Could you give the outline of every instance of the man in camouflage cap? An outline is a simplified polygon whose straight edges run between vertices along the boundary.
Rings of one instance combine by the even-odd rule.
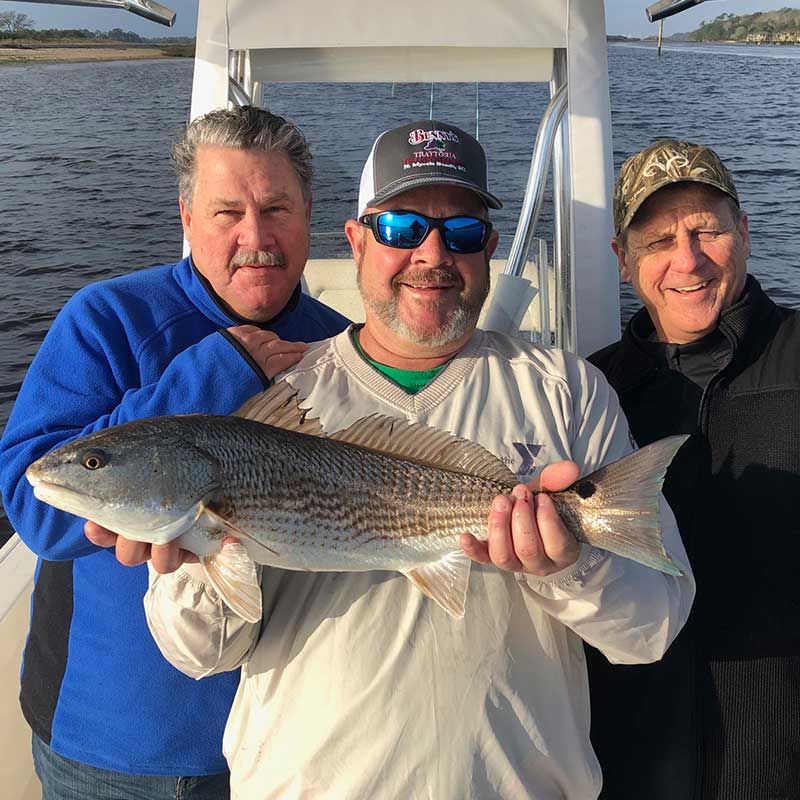
[[[671,184],[694,182],[712,186],[731,197],[738,208],[739,198],[731,175],[714,151],[707,147],[673,139],[662,139],[628,159],[621,169],[614,195],[614,223],[616,236],[620,236],[626,229],[642,204],[658,190]]]
[[[769,800],[800,797],[800,608],[795,587],[800,545],[797,529],[800,513],[800,314],[773,304],[747,269],[750,246],[748,221],[730,173],[711,148],[666,138],[630,158],[621,168],[614,196],[614,249],[623,280],[630,281],[645,307],[633,316],[620,341],[591,356],[617,392],[639,446],[671,434],[692,434],[668,471],[663,491],[674,511],[697,578],[698,593],[689,622],[660,663],[641,667],[613,667],[595,651],[588,652],[592,700],[592,739],[604,772],[603,800],[711,800]]]

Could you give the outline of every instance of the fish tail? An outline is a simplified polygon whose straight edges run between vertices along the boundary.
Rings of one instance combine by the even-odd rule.
[[[563,493],[571,512],[580,519],[580,533],[579,538],[591,544],[671,575],[681,576],[681,572],[665,551],[662,540],[661,511],[661,490],[666,471],[678,450],[689,437],[684,434],[661,439],[600,469],[576,483],[574,490]]]

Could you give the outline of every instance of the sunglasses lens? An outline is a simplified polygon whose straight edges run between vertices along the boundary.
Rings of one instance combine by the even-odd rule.
[[[429,221],[425,216],[413,212],[401,211],[389,211],[377,214],[373,219],[374,229],[380,242],[391,247],[403,249],[411,249],[417,247],[426,237],[432,222],[442,231],[445,245],[448,250],[455,253],[476,253],[485,247],[489,229],[488,223],[478,218],[466,216],[450,217],[440,221],[436,220]]]
[[[480,251],[485,246],[487,231],[487,224],[482,220],[472,217],[452,217],[443,221],[445,244],[450,251],[458,253],[472,253]]]
[[[376,222],[376,228],[380,241],[384,244],[394,248],[410,249],[418,246],[425,236],[429,228],[428,224],[424,217],[410,212],[386,212],[378,215]]]

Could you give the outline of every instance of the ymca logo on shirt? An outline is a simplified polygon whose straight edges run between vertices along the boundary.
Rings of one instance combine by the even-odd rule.
[[[516,474],[521,481],[529,479],[536,471],[536,460],[543,446],[542,444],[522,442],[511,442],[515,452],[514,456],[508,455],[503,456],[501,460]]]

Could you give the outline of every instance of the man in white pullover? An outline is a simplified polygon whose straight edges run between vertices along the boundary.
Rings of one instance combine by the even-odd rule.
[[[224,749],[231,768],[232,796],[249,800],[319,798],[334,800],[486,800],[490,799],[589,800],[600,793],[601,774],[589,742],[588,689],[581,638],[616,662],[637,663],[659,659],[686,619],[694,592],[693,578],[670,511],[664,506],[664,547],[684,575],[676,578],[576,541],[561,523],[551,499],[522,485],[493,503],[486,543],[464,535],[461,546],[473,560],[464,620],[454,620],[397,572],[309,573],[262,568],[263,622],[250,625],[228,610],[194,564],[182,564],[174,546],[152,547],[153,576],[145,602],[150,627],[167,660],[196,678],[242,666],[242,679],[225,733]],[[374,144],[361,179],[358,216],[344,226],[358,267],[367,322],[310,347],[298,365],[283,376],[329,434],[372,414],[390,415],[440,428],[481,444],[515,469],[520,480],[554,491],[631,451],[628,429],[615,395],[598,370],[573,355],[475,329],[488,288],[488,261],[498,242],[487,213],[501,204],[487,189],[485,154],[475,139],[453,125],[425,120],[383,133]],[[128,562],[147,556],[143,545],[118,539],[118,554]]]

